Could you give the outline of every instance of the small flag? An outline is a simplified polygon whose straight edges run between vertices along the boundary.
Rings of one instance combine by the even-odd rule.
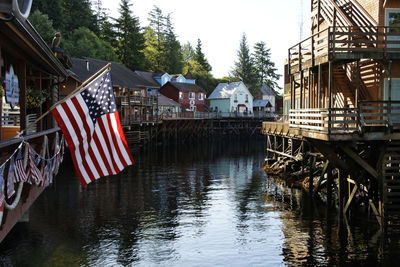
[[[82,185],[84,186],[93,181],[104,176],[116,174],[123,170],[127,166],[133,164],[134,162],[129,150],[121,125],[113,93],[111,77],[110,71],[105,71],[76,94],[72,96],[51,111],[64,135],[71,153],[75,168]]]
[[[15,160],[15,171],[17,178],[16,180],[18,181],[22,181],[26,182],[28,177],[27,176],[25,169],[23,165],[23,159],[22,152],[22,148],[21,146],[18,150],[16,159]]]
[[[15,192],[14,189],[14,183],[17,183],[17,177],[15,174],[15,170],[14,153],[11,157],[9,165],[7,180],[7,197],[9,198],[13,196]]]
[[[35,153],[33,149],[30,145],[28,145],[29,155],[29,167],[31,175],[31,180],[32,180],[37,184],[42,180],[42,176],[40,171],[37,166],[37,162],[39,158],[39,162],[40,162],[40,158],[38,156],[38,159],[35,160],[34,153]]]

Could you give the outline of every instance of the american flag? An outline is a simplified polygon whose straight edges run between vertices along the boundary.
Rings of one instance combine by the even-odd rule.
[[[24,167],[23,164],[22,148],[22,147],[18,149],[17,156],[15,160],[15,165],[16,180],[19,181],[27,181],[27,177],[28,178]]]
[[[123,170],[126,166],[135,164],[129,150],[121,125],[113,93],[111,77],[110,71],[108,70],[96,78],[88,85],[83,88],[76,94],[52,110],[52,113],[65,136],[66,141],[70,150],[77,174],[83,186],[95,180],[104,176],[116,174]]]
[[[29,153],[29,165],[31,176],[31,180],[38,184],[42,179],[42,175],[40,171],[37,166],[38,165],[38,161],[39,160],[35,159],[35,153],[33,149],[30,145],[28,145]],[[38,159],[41,157],[37,157]]]

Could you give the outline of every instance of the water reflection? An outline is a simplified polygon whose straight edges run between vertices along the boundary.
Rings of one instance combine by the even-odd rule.
[[[56,185],[40,197],[32,208],[29,224],[19,224],[0,247],[0,265],[95,266],[133,265],[142,266],[253,266],[290,265],[334,265],[354,263],[361,264],[392,263],[396,262],[399,237],[391,234],[389,242],[378,231],[375,220],[353,214],[349,222],[339,221],[335,212],[309,200],[300,190],[286,187],[282,182],[268,177],[260,170],[264,154],[264,142],[240,142],[236,139],[182,147],[157,148],[134,155],[137,164],[115,177],[103,179],[82,189],[69,164],[65,164]]]

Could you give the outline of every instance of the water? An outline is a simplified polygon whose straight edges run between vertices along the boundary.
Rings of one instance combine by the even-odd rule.
[[[292,266],[305,265],[314,266],[355,264],[360,265],[394,265],[399,259],[400,239],[398,235],[382,235],[374,218],[363,215],[352,215],[349,221],[339,221],[334,211],[327,211],[324,206],[312,202],[299,190],[286,187],[268,176],[261,170],[265,145],[260,141],[244,142],[229,140],[178,148],[174,147],[133,154],[137,164],[125,170],[121,175],[107,178],[81,188],[70,161],[65,162],[54,186],[47,189],[33,205],[30,212],[30,223],[19,223],[0,246],[0,265],[31,266],[196,266]]]

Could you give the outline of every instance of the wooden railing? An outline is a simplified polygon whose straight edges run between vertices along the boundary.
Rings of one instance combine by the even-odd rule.
[[[360,133],[359,134],[370,131],[386,131],[390,128],[389,130],[400,130],[400,101],[360,101],[358,104],[358,108],[333,108],[329,109],[325,108],[315,109],[291,109],[289,112],[289,127],[294,128],[322,133],[333,134]]]
[[[116,98],[117,104],[121,106],[130,106],[128,105],[135,106],[151,106],[159,104],[156,96],[129,96],[131,97],[125,96],[119,96],[117,97]]]
[[[368,26],[336,26],[334,27],[329,27],[313,35],[299,43],[289,48],[288,55],[289,71],[293,73],[303,69],[315,66],[319,63],[323,63],[336,58],[354,59],[363,58],[387,58],[400,52],[400,27]]]
[[[378,126],[382,127],[391,127],[400,126],[400,101],[359,101],[360,116],[360,120],[362,127],[374,127]]]

